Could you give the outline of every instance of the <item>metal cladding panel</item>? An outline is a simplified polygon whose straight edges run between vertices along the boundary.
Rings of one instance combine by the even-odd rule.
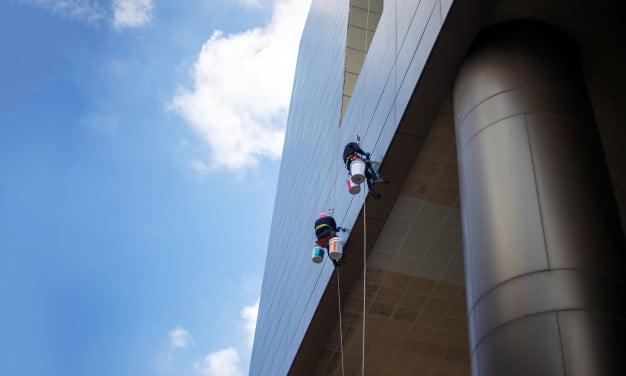
[[[626,292],[623,277],[626,264],[621,229],[596,127],[574,51],[562,35],[544,24],[526,21],[503,24],[484,31],[459,73],[454,90],[457,145],[459,159],[468,313],[473,374],[480,375],[624,374],[624,362],[615,355],[615,333],[623,333],[626,316]],[[602,316],[615,318],[599,325]],[[578,349],[576,343],[585,343],[585,352]]]
[[[527,317],[522,320],[515,321],[494,331],[492,335],[484,339],[480,344],[481,351],[477,351],[472,354],[472,375],[491,376],[509,375],[514,376],[537,375],[564,375],[562,355],[559,350],[560,341],[557,316],[556,312],[548,312]],[[510,367],[515,363],[515,368]]]
[[[437,0],[386,0],[381,18],[346,112],[340,124],[347,30],[350,2],[346,0],[313,0],[301,41],[293,89],[266,263],[250,371],[250,375],[284,375],[288,373],[333,273],[332,265],[327,259],[321,264],[314,264],[310,258],[314,239],[313,223],[320,211],[333,207],[338,225],[352,228],[363,206],[365,192],[355,196],[348,194],[346,186],[347,172],[341,158],[344,145],[360,135],[363,149],[372,152],[372,159],[382,161],[390,147],[411,93],[415,89],[442,25],[441,3]],[[398,93],[401,86],[406,98],[398,106]],[[401,70],[396,69],[401,55],[403,64]],[[349,233],[341,233],[346,242],[350,239]],[[413,33],[425,36],[413,39]]]
[[[624,374],[625,369],[624,362],[623,342],[626,335],[626,321],[613,315],[595,311],[562,311],[557,313],[560,328],[562,332],[561,339],[563,346],[563,356],[568,375],[576,376],[591,375],[611,375]],[[598,347],[602,347],[603,351],[593,357],[588,356]],[[603,347],[607,342],[614,345],[609,347]],[[620,365],[619,369],[613,365]]]
[[[513,141],[527,136],[523,115],[505,119],[494,124],[481,133],[482,137],[469,144],[463,154],[463,164],[472,165],[476,167],[471,174],[466,174],[464,182],[471,190],[464,191],[466,213],[473,213],[468,216],[466,232],[471,234],[478,233],[483,236],[467,236],[467,249],[481,249],[485,252],[468,253],[466,263],[480,266],[480,278],[472,278],[467,281],[468,300],[473,302],[494,286],[507,280],[512,275],[519,275],[549,268],[543,239],[536,236],[541,230],[539,199],[536,188],[531,184],[519,184],[520,180],[533,181],[532,157],[526,145]],[[498,158],[489,158],[485,155],[490,152],[492,146],[500,153]],[[481,200],[487,204],[481,206],[477,203]],[[529,213],[523,216],[518,213]]]
[[[425,0],[419,4],[419,12],[417,12],[418,6],[404,6],[398,9],[398,29],[404,30],[404,32],[399,32],[397,43],[398,47],[416,45],[422,37],[425,30],[424,25],[426,25],[431,15],[435,5],[434,0]],[[405,48],[401,48],[397,58],[398,58],[397,64],[399,72],[407,72],[409,66],[416,51],[415,49]]]
[[[440,35],[442,24],[440,14],[440,5],[438,1],[432,1],[429,0],[420,2],[412,21],[408,26],[408,31],[398,35],[406,35],[399,49],[397,59],[397,80],[398,84],[396,100],[397,106],[398,116],[402,115],[410,100],[418,81],[421,77],[436,40]],[[413,50],[411,46],[419,46]]]
[[[310,261],[310,251],[314,243],[313,223],[317,213],[329,207],[331,182],[334,170],[341,168],[341,161],[335,150],[343,86],[345,43],[349,6],[348,2],[337,0],[313,0],[301,41],[289,115],[268,249],[256,331],[250,369],[250,375],[277,375],[286,373],[299,346],[305,328],[316,309],[320,297],[332,272],[330,263],[315,264]]]

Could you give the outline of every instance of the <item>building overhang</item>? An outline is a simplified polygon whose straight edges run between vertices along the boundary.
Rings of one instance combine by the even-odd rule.
[[[410,92],[408,103],[397,118],[397,123],[384,157],[380,173],[393,184],[379,188],[384,198],[380,200],[367,199],[365,209],[361,207],[345,248],[350,257],[348,266],[341,269],[341,296],[350,296],[362,277],[363,253],[363,215],[367,226],[366,253],[370,256],[396,203],[408,181],[411,171],[428,141],[435,121],[446,104],[456,73],[472,44],[477,33],[486,26],[515,19],[535,19],[547,22],[559,28],[569,35],[579,48],[581,62],[586,73],[592,97],[602,97],[626,82],[623,74],[612,83],[605,82],[611,75],[611,66],[624,66],[623,50],[613,46],[625,36],[624,27],[618,27],[620,14],[608,14],[603,2],[596,4],[595,15],[605,20],[604,28],[593,30],[592,26],[581,28],[586,22],[585,6],[582,1],[575,1],[568,5],[573,9],[565,11],[556,5],[549,5],[539,0],[524,2],[515,5],[480,0],[476,1],[439,1],[442,24],[424,67],[418,72],[407,72],[417,76],[416,83]],[[330,280],[301,343],[289,373],[293,375],[310,374],[317,366],[337,324],[338,313],[336,274]],[[626,158],[624,154],[624,136],[623,117],[625,110],[613,108],[609,109],[598,99],[594,104],[618,201],[622,209],[626,201],[626,168],[623,163]],[[385,28],[394,26],[385,24],[383,17],[377,33],[386,34]],[[623,90],[616,93],[622,103],[626,103]],[[562,13],[569,15],[563,18]]]

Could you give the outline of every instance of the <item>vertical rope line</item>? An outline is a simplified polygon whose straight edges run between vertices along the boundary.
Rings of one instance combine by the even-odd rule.
[[[362,354],[361,375],[365,376],[365,359],[366,317],[366,280],[367,270],[366,272],[367,264],[367,242],[366,244],[367,233],[366,220],[367,222],[366,206],[367,193],[363,190],[364,194],[363,207],[363,308],[362,331]],[[365,37],[364,46],[364,53],[363,64],[360,71],[363,72],[363,88],[362,95],[361,118],[365,105],[366,81],[365,72],[363,71],[368,48],[367,47],[368,42],[369,20],[371,1],[368,0],[366,19]],[[360,129],[360,125],[361,121],[359,121],[359,131]]]
[[[398,69],[397,71],[398,59],[397,55],[398,47],[398,37],[397,26],[394,30],[394,41],[395,45],[394,50],[396,51],[394,61],[394,101],[393,105],[394,113],[394,126],[396,127],[398,126],[397,119],[397,114],[398,110],[397,107],[398,85],[397,80],[398,82]],[[395,10],[396,14],[395,15],[395,22],[397,25],[398,14],[398,10],[396,5]]]
[[[366,21],[365,40],[365,46],[364,51],[366,54],[367,50],[367,42],[368,36],[369,22],[370,4],[371,0],[368,0],[367,12],[366,17]]]
[[[332,190],[330,200],[331,200],[330,205],[331,209],[335,207],[337,178],[337,169],[333,168],[335,159],[333,157],[330,162],[331,162],[330,168],[333,169],[332,182],[330,186]],[[337,139],[339,136],[339,127],[337,130]]]
[[[344,355],[343,346],[342,323],[342,311],[341,304],[340,281],[340,275],[339,268],[335,268],[337,277],[337,285],[338,303],[339,309],[338,307],[339,315],[339,322],[340,340],[341,362],[341,375],[343,376],[344,374]]]
[[[370,4],[370,0],[368,0],[367,10],[366,17],[365,38],[364,43],[364,54],[363,63],[361,69],[362,72],[363,70],[364,64],[365,62],[368,49],[368,40],[369,24]],[[364,77],[364,86],[363,93],[367,92],[366,91],[365,88],[366,84],[365,79]],[[363,97],[363,102],[364,100],[364,95]]]
[[[366,203],[364,198],[363,211],[363,308],[362,331],[362,356],[361,375],[364,376],[365,372],[365,338],[366,316],[366,265],[367,265],[366,261],[367,257],[366,250],[366,238],[367,234],[366,221]]]
[[[371,0],[368,0],[367,7],[366,17],[365,34],[363,49],[364,56],[361,68],[359,75],[364,72],[363,71],[368,49],[369,18],[370,12]],[[358,128],[358,135],[362,134],[361,133],[361,129],[362,115],[364,109],[365,103],[364,104],[365,99],[366,87],[365,75],[363,75],[363,88],[361,96],[361,110],[359,115]]]

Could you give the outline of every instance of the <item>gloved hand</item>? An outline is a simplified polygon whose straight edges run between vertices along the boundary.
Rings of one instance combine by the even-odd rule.
[[[369,158],[370,156],[370,152],[365,152],[364,155]]]

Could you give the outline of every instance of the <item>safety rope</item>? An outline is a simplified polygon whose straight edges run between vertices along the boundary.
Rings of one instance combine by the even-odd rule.
[[[367,193],[363,190],[364,194],[363,205],[363,307],[362,330],[362,354],[361,375],[365,376],[365,354],[366,322],[366,293],[367,255],[367,246],[366,242],[367,236],[367,230],[366,223],[367,219],[366,210],[366,203]],[[360,71],[363,72],[367,50],[369,25],[370,5],[370,0],[368,0],[366,19],[365,37],[364,46],[364,53],[363,64]],[[363,88],[361,112],[359,118],[361,118],[364,110],[365,92],[366,82],[364,73],[363,78]],[[359,119],[359,136],[360,134],[360,127],[361,119]]]
[[[366,317],[366,278],[367,266],[366,259],[367,261],[366,246],[367,231],[366,222],[366,203],[364,198],[363,209],[363,308],[362,331],[362,356],[361,375],[363,376],[365,373],[365,339]],[[365,192],[365,197],[367,195]]]
[[[340,344],[341,360],[341,375],[344,376],[344,357],[343,345],[342,322],[342,310],[341,303],[340,280],[340,275],[339,268],[336,266],[337,286],[338,303],[339,319]]]
[[[331,198],[332,202],[330,207],[334,208],[336,204],[336,195],[338,179],[338,168],[333,168],[332,167],[333,165],[336,166],[336,161],[333,157],[331,167],[334,172],[333,175],[333,180]],[[336,145],[337,155],[342,155],[340,150],[341,144],[341,132],[340,128],[341,124],[341,116],[339,122],[337,126]]]
[[[363,62],[361,68],[360,73],[363,73],[365,63],[368,50],[368,46],[369,20],[370,12],[371,0],[368,0],[367,7],[366,20],[365,35],[363,49]],[[362,115],[364,108],[365,104],[365,100],[366,86],[367,83],[365,79],[365,74],[363,74],[363,88],[361,96],[361,110],[359,115],[358,130],[358,135],[362,134],[361,133],[361,129]]]

